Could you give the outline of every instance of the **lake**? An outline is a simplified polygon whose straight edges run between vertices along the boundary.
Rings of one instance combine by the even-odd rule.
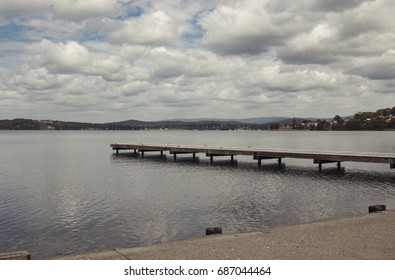
[[[311,160],[284,158],[282,167],[278,168],[276,160],[263,161],[260,168],[252,157],[235,156],[236,163],[231,164],[229,158],[215,158],[213,163],[203,154],[198,154],[198,160],[194,162],[191,155],[179,155],[176,162],[171,155],[161,158],[158,153],[147,153],[144,158],[136,157],[125,151],[118,156],[108,146],[112,143],[144,143],[230,146],[345,151],[384,152],[394,153],[395,149],[395,131],[374,132],[296,131],[0,131],[0,252],[23,250],[29,251],[34,259],[42,259],[62,255],[124,247],[132,247],[204,236],[206,227],[221,226],[224,233],[287,225],[368,213],[368,205],[386,204],[388,209],[395,209],[395,170],[389,168],[389,164],[343,163],[343,168],[339,173],[335,164],[324,165],[321,173]]]

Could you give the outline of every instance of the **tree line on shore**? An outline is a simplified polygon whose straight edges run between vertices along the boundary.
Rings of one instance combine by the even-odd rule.
[[[278,122],[261,124],[255,123],[245,123],[237,121],[222,121],[218,120],[202,121],[167,121],[147,122],[135,120],[130,120],[121,122],[105,123],[93,123],[71,122],[51,120],[36,120],[19,118],[10,120],[0,120],[0,129],[5,130],[144,130],[148,129],[157,130],[161,129],[198,130],[265,130],[269,129],[274,130],[280,129],[291,130],[380,130],[395,129],[395,106],[391,108],[380,109],[375,112],[359,112],[349,117],[341,117],[338,115],[331,119],[311,119],[289,118]]]
[[[313,121],[306,119],[294,119],[281,122],[273,123],[269,125],[270,129],[286,129],[309,130],[382,130],[395,129],[395,107],[380,109],[375,112],[359,112],[349,117],[341,117],[337,115],[332,119],[318,119]]]

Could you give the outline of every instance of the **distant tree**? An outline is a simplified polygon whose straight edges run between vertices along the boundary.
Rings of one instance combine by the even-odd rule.
[[[292,123],[292,129],[295,129],[296,127],[296,119],[294,116]]]
[[[269,125],[269,129],[272,130],[278,130],[280,128],[280,124],[278,123],[272,123]]]
[[[333,118],[332,123],[332,130],[343,130],[344,128],[344,124],[345,122],[343,118],[342,118],[338,115],[337,115]]]
[[[318,119],[316,122],[316,124],[315,129],[318,130],[329,130],[330,126],[330,122],[329,124],[326,120],[322,120]]]

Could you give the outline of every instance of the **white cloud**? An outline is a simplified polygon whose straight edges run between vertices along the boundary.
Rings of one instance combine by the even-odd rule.
[[[80,74],[97,76],[101,76],[105,79],[112,80],[122,79],[123,74],[122,71],[122,61],[116,56],[109,55],[104,58],[98,58],[88,50],[88,49],[74,41],[67,42],[66,44],[61,43],[57,44],[44,39],[41,43],[42,51],[42,63],[51,73],[66,74]]]
[[[275,24],[273,17],[265,10],[264,1],[249,0],[231,5],[221,4],[213,11],[208,13],[198,21],[206,31],[203,43],[218,52],[226,54],[239,54],[243,53],[256,54],[266,51],[271,47],[279,43],[287,32],[288,26],[284,26],[279,29]]]
[[[142,17],[129,19],[121,22],[112,21],[114,30],[110,31],[107,35],[107,37],[111,42],[120,43],[127,43],[148,44],[166,41],[172,38],[176,30],[176,26],[172,23],[172,19],[163,11],[157,11],[153,13],[140,16]]]

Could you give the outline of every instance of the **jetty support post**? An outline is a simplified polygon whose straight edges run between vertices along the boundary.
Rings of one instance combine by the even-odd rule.
[[[163,150],[155,149],[148,149],[144,148],[146,149],[138,149],[139,152],[141,152],[141,157],[143,158],[145,154],[145,152],[160,152],[160,155],[163,156]]]
[[[395,169],[395,163],[390,163],[390,169]]]
[[[177,154],[192,154],[194,162],[196,158],[196,152],[176,151],[170,151],[170,154],[173,154],[173,157],[175,161],[177,158]]]
[[[223,154],[217,153],[219,154],[215,153],[206,153],[206,156],[209,157],[210,157],[210,163],[213,163],[213,158],[217,156],[217,157],[220,156],[230,156],[231,158],[231,163],[235,162],[234,161],[234,154]]]
[[[341,169],[341,162],[343,161],[332,160],[328,160],[314,159],[313,162],[314,164],[318,164],[319,171],[322,171],[322,164],[333,163],[337,163],[337,170],[340,171]]]
[[[258,161],[258,167],[261,167],[262,163],[262,160],[269,159],[277,159],[278,161],[278,167],[281,167],[282,162],[282,158],[280,157],[263,156],[260,156],[256,154],[254,154],[253,159]]]

